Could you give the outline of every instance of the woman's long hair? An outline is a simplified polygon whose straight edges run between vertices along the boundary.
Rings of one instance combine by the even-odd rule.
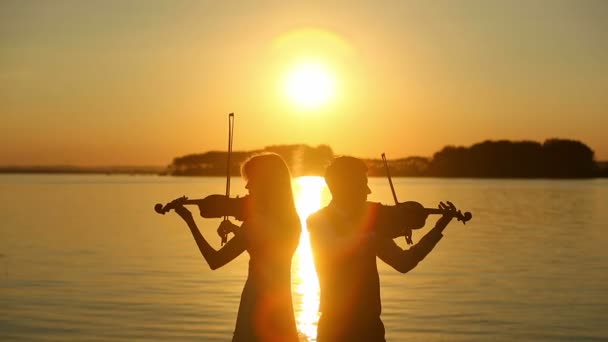
[[[294,201],[291,179],[291,175],[287,166],[283,159],[278,154],[272,153],[257,154],[247,159],[241,166],[241,173],[244,179],[256,183],[257,191],[254,208],[266,214],[270,214],[285,223],[290,223],[294,220],[299,221]]]

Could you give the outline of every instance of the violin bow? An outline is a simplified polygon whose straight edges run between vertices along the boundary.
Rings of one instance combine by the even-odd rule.
[[[398,203],[398,201],[394,187],[390,173],[389,167],[388,164],[385,153],[382,153],[382,158],[384,165],[386,173],[388,179],[392,194],[395,204],[396,206]]]
[[[383,161],[386,173],[388,179],[395,205],[399,204],[397,197],[391,177],[387,159],[385,153],[381,153],[383,154],[381,156]],[[411,230],[407,229],[405,233],[405,239],[408,245],[412,245],[413,243],[412,238],[412,234]]]
[[[229,198],[230,196],[231,168],[231,158],[233,141],[234,121],[234,113],[229,113],[228,120],[229,131],[228,132],[228,149],[226,175],[226,197]],[[221,245],[223,246],[227,241],[227,233],[221,235]],[[228,216],[224,216],[224,221],[228,221]]]

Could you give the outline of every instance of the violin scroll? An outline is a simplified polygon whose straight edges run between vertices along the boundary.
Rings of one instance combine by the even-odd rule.
[[[164,205],[160,203],[155,204],[154,209],[158,214],[162,214],[163,215],[167,212],[177,207],[182,205],[187,204],[188,199],[186,196],[182,196]]]
[[[457,210],[453,203],[446,201],[447,205],[441,201],[438,207],[440,212],[429,212],[429,214],[433,214],[433,213],[445,215],[446,214],[450,214],[459,221],[463,222],[463,224],[464,224],[472,218],[472,214],[469,212],[462,213],[461,210]]]
[[[462,221],[463,223],[464,224],[472,218],[472,214],[469,212],[465,212],[463,215],[459,210],[459,214],[461,214],[457,217],[458,221]]]

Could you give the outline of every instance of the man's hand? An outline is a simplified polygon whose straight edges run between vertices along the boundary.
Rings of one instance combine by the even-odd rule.
[[[437,221],[436,226],[443,226],[443,227],[447,226],[450,222],[457,214],[458,213],[456,207],[451,202],[447,201],[445,202],[447,203],[441,202],[439,203],[438,207],[444,211],[444,212],[440,219]]]

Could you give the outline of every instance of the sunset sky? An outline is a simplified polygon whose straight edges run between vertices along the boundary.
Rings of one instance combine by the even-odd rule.
[[[415,155],[429,156],[447,145],[468,145],[488,139],[530,140],[541,141],[555,137],[581,140],[595,150],[597,160],[608,160],[608,6],[608,1],[516,1],[339,1],[299,2],[275,1],[0,1],[0,165],[166,165],[175,157],[190,153],[227,149],[228,112],[235,112],[234,150],[249,150],[275,144],[329,144],[335,153],[378,158],[383,151],[391,158]]]

